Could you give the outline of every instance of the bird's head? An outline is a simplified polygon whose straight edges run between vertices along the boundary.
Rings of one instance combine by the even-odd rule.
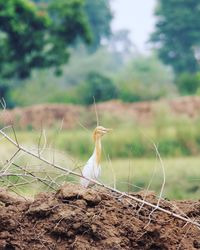
[[[97,138],[100,138],[107,133],[111,131],[112,131],[112,129],[103,127],[104,126],[97,126],[94,131],[93,133],[93,137],[95,141]]]

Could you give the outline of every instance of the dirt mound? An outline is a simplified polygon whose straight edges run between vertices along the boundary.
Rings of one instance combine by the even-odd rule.
[[[156,211],[151,215],[151,223],[149,220],[150,208],[146,206],[139,210],[140,205],[135,202],[126,199],[122,197],[117,197],[116,194],[101,188],[95,189],[81,189],[79,186],[68,184],[56,193],[42,193],[37,196],[34,201],[29,201],[10,197],[11,202],[4,202],[10,195],[6,196],[3,201],[4,205],[1,206],[0,223],[0,249],[60,249],[138,249],[147,249],[151,250],[166,249],[186,249],[190,250],[195,249],[200,249],[200,231],[197,227],[187,224],[180,220],[176,219],[169,215]],[[172,206],[168,201],[163,201],[160,206],[173,212],[173,205],[177,206],[189,216],[200,221],[200,202],[173,202]],[[148,193],[146,199],[155,204],[156,200],[152,193]],[[141,193],[132,194],[141,198],[145,194]],[[1,200],[5,195],[1,195]]]
[[[170,114],[179,115],[185,115],[191,118],[196,118],[194,117],[200,116],[200,97],[196,96],[185,96],[187,97],[182,97],[171,100],[148,101],[144,102],[130,103],[124,103],[120,101],[110,101],[98,104],[97,107],[100,112],[108,112],[113,115],[121,117],[125,115],[129,117],[129,119],[133,118],[137,121],[142,122],[146,122],[146,121],[154,119],[158,112],[164,108],[165,112],[169,112]]]
[[[60,126],[62,121],[63,128],[68,129],[77,127],[80,121],[89,127],[96,124],[94,106],[84,107],[77,105],[44,104],[23,108],[17,108],[0,113],[1,117],[1,124],[7,125],[11,123],[15,123],[15,127],[22,128],[31,128],[40,129],[42,126],[46,128],[51,127]],[[135,121],[145,123],[155,118],[159,110],[163,107],[168,114],[181,115],[185,115],[192,118],[199,117],[200,115],[200,97],[183,97],[173,100],[165,100],[150,102],[126,103],[116,100],[106,102],[97,104],[97,107],[99,115],[109,116],[126,122],[126,118],[130,121]]]
[[[22,129],[26,128],[30,128],[41,129],[41,127],[50,127],[61,126],[61,122],[64,129],[69,128],[73,128],[77,125],[77,121],[84,112],[85,110],[83,107],[74,105],[46,104],[42,104],[24,108],[16,108],[12,110],[8,110],[2,113],[1,114],[1,121],[5,124],[9,125],[12,123],[16,125],[14,126]]]

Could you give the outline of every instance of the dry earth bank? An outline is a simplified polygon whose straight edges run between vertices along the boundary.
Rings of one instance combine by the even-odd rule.
[[[72,249],[129,249],[137,249],[165,250],[182,249],[193,250],[200,249],[200,229],[164,213],[156,211],[152,214],[150,224],[149,221],[149,215],[152,209],[146,206],[139,210],[140,204],[122,197],[118,197],[115,193],[106,190],[102,188],[84,189],[77,185],[67,184],[55,193],[41,193],[36,196],[34,201],[26,200],[12,195],[1,190],[0,195],[1,204],[0,225],[0,249],[38,249],[53,249],[57,250]],[[188,216],[200,222],[200,202],[184,201],[162,201],[160,206],[170,211],[181,212],[173,207],[176,205],[180,209]],[[137,197],[144,198],[145,195],[148,201],[154,204],[157,202],[154,194],[150,192],[147,194],[143,192],[131,194]]]

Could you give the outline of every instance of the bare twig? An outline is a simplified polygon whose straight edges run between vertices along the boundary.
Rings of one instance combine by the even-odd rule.
[[[93,95],[94,105],[94,106],[96,117],[97,126],[99,126],[99,119],[97,109],[95,98]]]
[[[165,184],[166,180],[165,170],[163,161],[162,160],[161,156],[156,145],[154,144],[156,143],[153,144],[156,151],[156,154],[160,162],[160,164],[163,174],[163,180],[160,192],[158,201],[157,206],[159,206],[160,200],[161,200],[164,189]]]
[[[46,138],[46,134],[45,129],[42,128],[41,131],[38,142],[38,155],[41,155],[45,149],[46,147],[47,142]],[[41,141],[43,136],[44,138],[44,143],[41,149]]]
[[[4,98],[2,97],[0,100],[0,104],[2,107],[3,111],[7,110],[6,109],[6,105],[7,106]]]
[[[76,122],[85,130],[88,132],[90,132],[90,130],[83,125],[80,121]]]
[[[15,163],[13,163],[11,164],[18,168],[24,171],[26,175],[26,173],[27,173],[34,178],[38,179],[39,182],[40,180],[40,182],[54,190],[57,190],[51,186],[52,185],[50,185],[46,183],[50,181],[43,179],[39,178],[41,177],[36,176],[31,172],[24,168],[20,166]],[[55,182],[51,182],[54,184],[58,186],[59,185]]]
[[[16,142],[19,146],[19,144],[15,130],[13,125],[11,125],[15,139]]]
[[[113,178],[113,186],[116,190],[116,177],[113,167],[112,162],[109,155],[108,156],[108,160],[111,167],[112,174]]]

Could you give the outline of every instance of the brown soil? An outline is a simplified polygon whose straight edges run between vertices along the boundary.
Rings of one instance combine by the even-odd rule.
[[[40,129],[42,126],[46,128],[51,127],[60,126],[62,120],[63,122],[63,129],[70,129],[78,126],[79,122],[83,122],[88,127],[92,126],[96,123],[95,118],[94,106],[84,107],[76,105],[43,104],[24,108],[16,108],[12,110],[8,110],[5,112],[1,112],[1,124],[7,124],[14,123],[17,128],[31,128]],[[97,105],[98,114],[101,115],[116,118],[125,122],[127,117],[127,121],[145,123],[154,119],[159,112],[164,112],[163,115],[167,113],[171,115],[185,115],[191,118],[200,117],[200,97],[183,97],[173,100],[166,100],[150,102],[127,103],[123,103],[120,101],[114,100],[98,104]]]
[[[159,250],[171,249],[186,249],[190,250],[200,249],[200,229],[184,222],[171,216],[158,211],[154,211],[149,222],[150,207],[145,206],[139,211],[140,205],[135,202],[128,200],[102,188],[82,189],[76,185],[68,184],[56,193],[42,193],[37,196],[34,201],[30,201],[14,198],[10,195],[2,191],[0,197],[2,203],[0,217],[0,249],[5,249],[9,250],[18,249],[56,249],[60,250],[67,249],[105,249],[140,249]],[[162,201],[161,207],[174,212],[173,205],[177,206],[188,216],[200,222],[200,202],[184,201],[186,202],[172,202]],[[153,193],[148,193],[146,199],[155,204],[156,200]],[[142,198],[144,193],[131,194]]]
[[[9,125],[12,123],[16,125],[14,126],[22,129],[27,128],[32,128],[39,129],[42,127],[51,127],[60,126],[63,120],[63,128],[74,128],[77,124],[77,120],[84,111],[84,109],[80,106],[72,105],[42,104],[24,108],[16,108],[12,110],[7,110],[1,113],[1,122],[4,124]]]

